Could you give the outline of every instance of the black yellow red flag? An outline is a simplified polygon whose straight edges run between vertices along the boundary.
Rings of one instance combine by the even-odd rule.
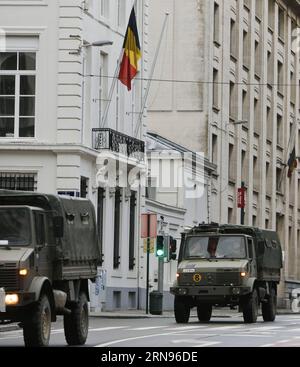
[[[291,153],[288,162],[288,172],[287,176],[290,178],[291,177],[294,170],[295,169],[297,168],[297,159],[295,150],[295,146]]]
[[[118,79],[126,86],[129,91],[131,90],[131,81],[136,75],[138,71],[138,62],[141,57],[141,50],[138,33],[135,12],[133,7],[130,17],[123,45],[124,52],[123,53],[123,57],[121,62],[119,74]]]

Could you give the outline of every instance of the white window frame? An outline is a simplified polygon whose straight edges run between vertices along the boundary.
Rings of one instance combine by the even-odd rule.
[[[33,49],[25,48],[26,47],[16,50],[12,49],[8,49],[3,52],[6,53],[17,53],[17,70],[0,70],[0,75],[15,76],[15,100],[14,123],[14,136],[0,137],[1,141],[3,139],[7,140],[10,139],[35,139],[36,135],[36,122],[37,100],[37,71],[38,67],[37,62],[37,50]],[[31,76],[35,76],[35,96],[29,95],[27,97],[35,97],[35,112],[34,116],[25,116],[34,119],[34,133],[32,137],[19,137],[20,105],[20,75]],[[35,70],[19,70],[19,53],[34,53],[36,57],[35,58]],[[3,118],[11,118],[11,116],[0,116]]]

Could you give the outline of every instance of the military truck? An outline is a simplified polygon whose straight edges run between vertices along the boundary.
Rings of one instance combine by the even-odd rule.
[[[86,342],[89,322],[88,309],[89,294],[88,280],[94,281],[97,275],[97,266],[100,260],[100,253],[94,209],[93,204],[88,200],[44,194],[0,190],[0,319],[4,322],[18,322],[23,329],[24,342],[26,346],[48,346],[51,330],[51,322],[55,322],[58,315],[63,315],[64,321],[64,331],[66,340],[69,345],[81,345]]]
[[[213,307],[229,307],[233,309],[237,308],[243,315],[244,323],[255,323],[257,319],[259,306],[261,303],[263,321],[274,321],[276,316],[277,298],[277,286],[280,281],[280,273],[282,266],[282,252],[280,242],[276,232],[257,228],[237,225],[202,224],[183,234],[179,252],[177,278],[170,290],[175,295],[174,304],[175,319],[177,323],[188,323],[191,309],[196,306],[199,321],[208,322],[211,317]]]

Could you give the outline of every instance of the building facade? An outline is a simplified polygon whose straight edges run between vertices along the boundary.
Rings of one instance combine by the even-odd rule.
[[[171,12],[169,25],[164,37],[165,46],[155,72],[148,112],[148,122],[151,129],[179,143],[184,140],[189,148],[203,152],[218,167],[212,180],[210,220],[222,223],[241,223],[241,211],[238,207],[237,192],[244,182],[246,189],[246,202],[244,224],[277,230],[283,246],[284,254],[283,280],[279,295],[281,305],[288,305],[291,289],[299,287],[300,275],[300,217],[300,184],[298,170],[293,171],[291,178],[287,177],[288,169],[287,164],[295,146],[296,156],[300,156],[299,150],[300,138],[299,48],[300,6],[299,1],[270,0],[190,1],[166,1],[151,1],[149,38],[155,43],[150,44],[150,56],[153,52],[165,10]]]
[[[106,169],[103,157],[110,153],[109,158],[118,166],[126,167],[125,180],[131,170],[143,164],[145,121],[141,107],[145,88],[142,78],[135,79],[130,93],[115,77],[133,1],[128,0],[58,0],[14,1],[0,1],[0,188],[35,191],[89,198],[94,203],[97,213],[102,255],[102,265],[99,271],[100,278],[97,284],[97,293],[93,296],[94,308],[101,309],[138,308],[139,276],[139,221],[142,196],[138,187],[120,184],[119,173],[115,184],[105,185],[99,177],[99,170]],[[139,76],[146,76],[147,70],[147,4],[147,0],[137,2],[136,13],[143,58],[141,62]]]

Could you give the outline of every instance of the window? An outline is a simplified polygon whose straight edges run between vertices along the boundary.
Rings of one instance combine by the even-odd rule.
[[[275,1],[273,0],[268,0],[268,19],[269,27],[272,29],[274,29],[275,11]]]
[[[261,0],[256,0],[255,8],[255,12],[257,17],[262,18],[263,10],[263,6],[264,2]]]
[[[220,18],[219,5],[216,3],[214,3],[214,42],[220,43]]]
[[[125,24],[126,5],[126,2],[123,0],[118,0],[118,25],[119,27],[123,27]]]
[[[243,90],[242,95],[242,114],[244,122],[249,120],[249,101],[248,94],[246,90]]]
[[[246,156],[246,152],[247,151],[243,150],[241,152],[241,180],[245,182],[249,181],[248,180],[248,161]]]
[[[108,0],[100,0],[100,16],[103,17],[108,18],[109,12],[109,5]]]
[[[285,14],[283,9],[279,7],[278,14],[278,33],[279,37],[284,38],[285,34],[285,28],[284,30],[285,22]]]
[[[235,180],[235,164],[236,166],[235,157],[234,145],[233,144],[229,144],[229,153],[228,157],[229,161],[228,162],[228,176],[229,180]]]
[[[213,106],[217,108],[218,108],[219,104],[218,97],[219,88],[218,79],[218,70],[214,68],[213,71]]]
[[[261,74],[261,61],[262,63],[261,54],[261,46],[260,42],[256,41],[255,42],[255,74],[258,76],[262,75]]]
[[[267,53],[267,65],[268,71],[267,69],[268,77],[268,84],[272,85],[274,80],[274,62],[272,53],[269,50]]]
[[[291,92],[290,99],[291,97],[291,101],[294,105],[295,104],[296,98],[296,74],[293,72],[291,72],[290,75]]]
[[[271,177],[272,179],[271,175],[270,164],[269,162],[266,162],[266,192],[267,194],[271,194],[272,190],[272,182]]]
[[[255,133],[260,134],[261,132],[262,123],[261,108],[261,104],[259,99],[255,98],[254,101],[254,120],[255,118],[254,125],[254,129]]]
[[[292,18],[291,25],[291,48],[294,53],[296,53],[299,46],[300,28],[297,27],[297,24],[295,20],[293,19]]]
[[[260,182],[260,172],[259,168],[258,159],[256,156],[253,156],[253,186],[255,190],[259,190]]]
[[[283,129],[282,116],[278,114],[277,115],[277,145],[282,146],[283,144]]]
[[[99,127],[103,126],[102,125],[102,120],[104,116],[105,109],[107,105],[108,101],[108,55],[103,53],[100,53],[100,65],[99,76],[100,74],[99,83],[99,104],[98,102],[99,110]]]
[[[218,162],[218,136],[214,134],[212,134],[212,163],[217,164]]]
[[[35,174],[18,173],[14,173],[0,172],[0,189],[12,190],[25,191],[36,191],[36,185],[37,183]]]
[[[247,68],[249,68],[250,62],[250,34],[245,29],[243,32],[243,65]]]
[[[281,189],[282,173],[282,169],[277,167],[276,168],[276,190],[279,192],[283,191]]]
[[[121,209],[121,189],[117,187],[115,194],[115,203],[114,224],[114,241],[113,262],[113,267],[114,269],[118,269],[120,264],[120,229]]]
[[[230,52],[231,56],[236,57],[237,57],[237,33],[236,22],[232,19],[231,18],[230,25]]]
[[[45,245],[45,221],[44,214],[36,212],[34,212],[35,231],[36,235],[36,244],[39,246]]]
[[[267,139],[271,141],[272,141],[273,137],[273,117],[272,113],[271,108],[267,106]]]
[[[36,72],[36,54],[31,52],[2,52],[0,55],[0,137],[8,137],[12,138],[25,137],[34,137],[35,133],[35,116]]]
[[[103,188],[98,188],[98,193],[97,212],[97,218],[98,234],[100,245],[100,265],[102,265],[103,261],[103,239],[104,219],[104,207],[105,193],[105,189]]]
[[[135,237],[136,217],[136,192],[132,191],[131,193],[130,202],[130,213],[129,234],[129,270],[133,270],[135,266],[135,258],[134,254],[135,250]]]
[[[279,61],[278,60],[277,81],[278,87],[278,91],[282,94],[283,92],[284,76],[283,63]]]
[[[235,83],[231,82],[230,83],[230,87],[229,85],[230,90],[229,91],[230,95],[229,96],[230,100],[229,111],[229,116],[235,119],[236,115],[237,100],[236,99],[236,88]]]
[[[232,208],[228,208],[228,222],[229,224],[233,224],[234,223],[233,218],[233,210]]]
[[[83,177],[81,176],[80,193],[80,197],[83,198],[87,198],[88,193],[89,179],[85,177]]]

